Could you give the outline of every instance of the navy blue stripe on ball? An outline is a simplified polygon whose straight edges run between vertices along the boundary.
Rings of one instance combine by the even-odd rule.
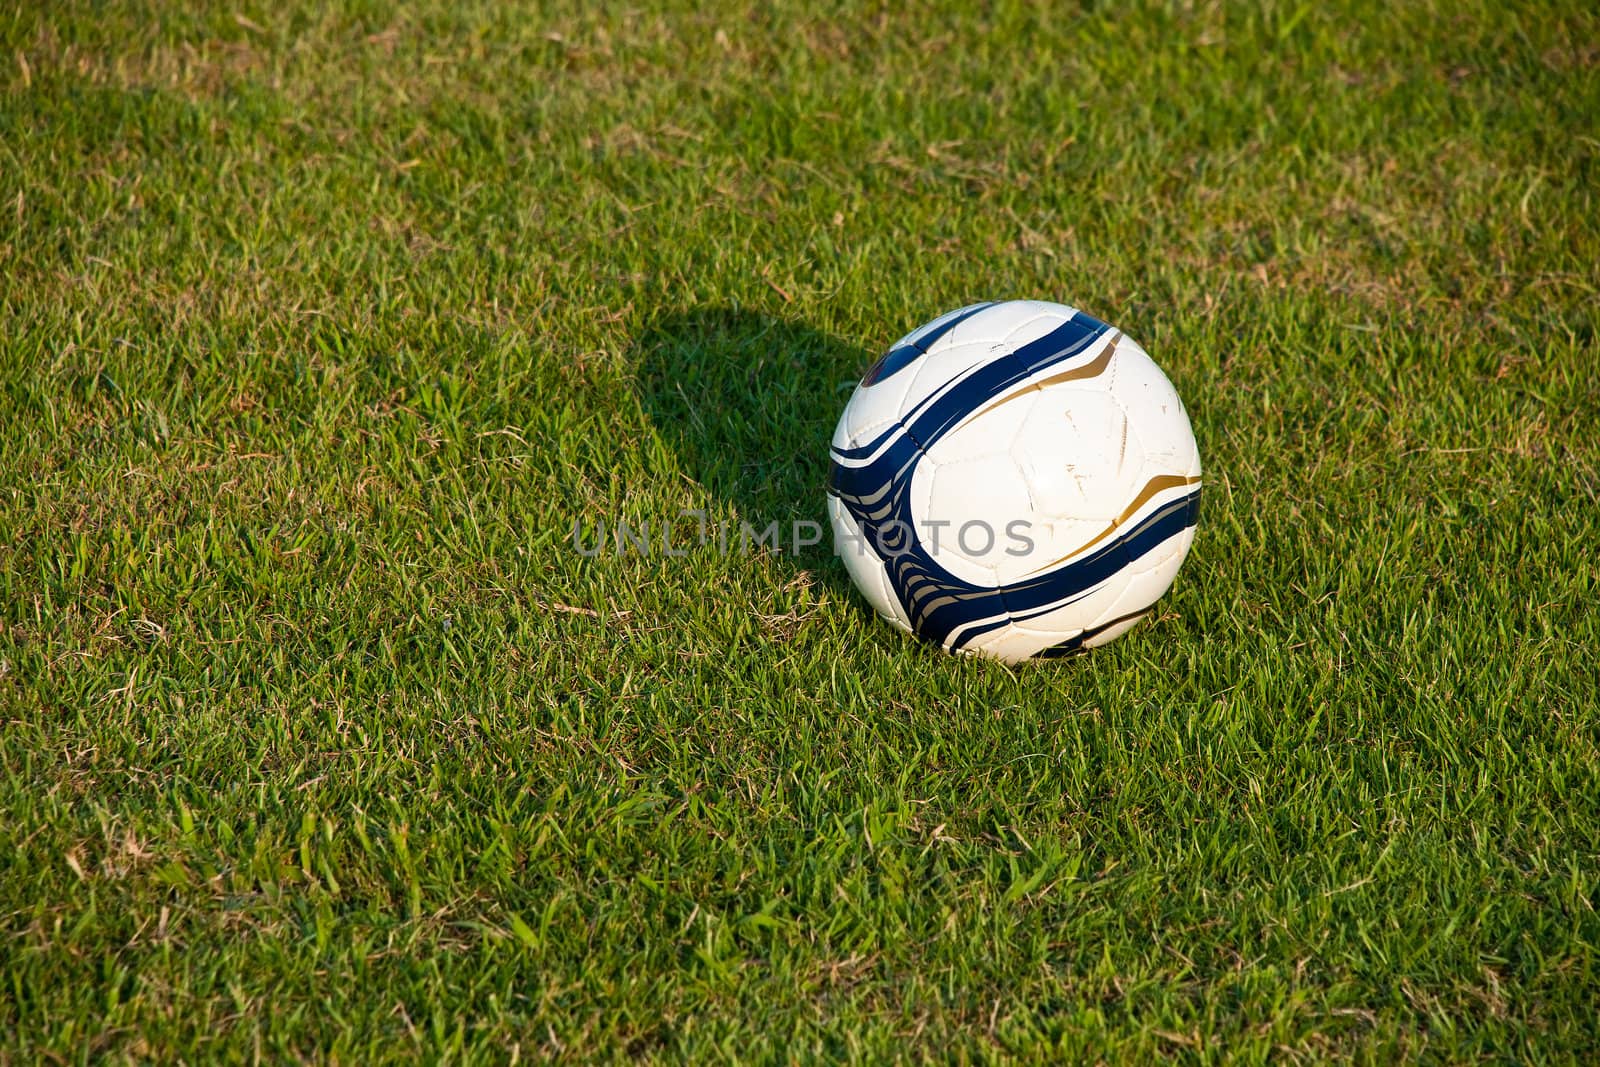
[[[1183,498],[1169,503],[1089,556],[1058,569],[1006,588],[1005,597],[1013,619],[1022,622],[1053,611],[1080,593],[1091,590],[1185,529],[1195,525],[1200,491],[1196,490]]]
[[[903,345],[890,350],[877,360],[863,377],[860,384],[864,386],[873,385],[889,377],[925,353],[912,345]]]
[[[1087,328],[1074,317],[1045,335],[1002,358],[979,366],[941,393],[934,393],[919,403],[902,421],[910,430],[933,408],[941,409],[941,416],[930,420],[916,436],[931,446],[931,439],[942,434],[995,395],[1037,373],[1082,354],[1094,340],[1111,329],[1105,324],[1084,315],[1089,324]]]
[[[979,367],[930,402],[915,409],[911,419],[903,421],[907,431],[927,448],[989,400],[1047,368],[1071,359],[1087,351],[1095,340],[1111,328],[1091,318],[1092,327],[1084,328],[1074,318],[1043,337],[1012,353],[1010,358],[997,359]]]
[[[953,317],[935,326],[926,333],[919,336],[913,332],[908,343],[926,353],[933,344],[961,323],[982,311],[995,306],[998,302],[990,301],[977,304],[957,314]]]
[[[1084,630],[1064,641],[1049,647],[1035,654],[1038,658],[1058,658],[1074,654],[1083,650],[1087,642],[1099,636],[1114,627],[1140,619],[1150,613],[1150,607],[1118,617],[1100,625]]]
[[[834,456],[844,460],[861,459],[871,455],[892,435],[907,431],[926,447],[995,395],[1050,367],[1086,352],[1094,341],[1111,330],[1106,324],[1080,313],[1050,332],[1003,358],[976,367],[942,392],[936,392],[923,400],[898,422],[870,442],[853,447],[833,448]]]
[[[1093,342],[1111,329],[1107,324],[1079,311],[1064,324],[1043,337],[1015,349],[1012,355],[1030,374],[1069,359],[1090,347]]]
[[[861,380],[861,386],[871,386],[889,378],[927,352],[929,347],[955,327],[979,312],[995,306],[995,302],[985,302],[971,307],[936,325],[921,337],[914,333],[903,343],[891,349],[876,361]]]
[[[1198,493],[1161,509],[1122,536],[1111,541],[1087,557],[1025,581],[987,590],[927,612],[926,622],[933,634],[956,650],[965,647],[976,638],[1006,623],[1030,621],[1093,594],[1110,578],[1192,524],[1193,502]],[[964,626],[999,615],[1005,616],[999,623],[962,630]],[[953,640],[949,638],[959,630],[963,632]]]
[[[899,422],[895,422],[888,429],[868,443],[856,446],[842,448],[835,446],[830,449],[834,456],[843,459],[852,459],[863,458],[870,455],[882,446],[885,441],[890,437],[903,432],[903,428]]]

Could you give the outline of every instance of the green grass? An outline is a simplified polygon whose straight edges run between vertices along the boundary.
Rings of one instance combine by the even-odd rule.
[[[831,1059],[1592,1061],[1600,1042],[1599,363],[1600,242],[1600,20],[1587,5],[1417,4],[943,9],[787,3],[719,15],[680,0],[621,5],[286,3],[19,5],[0,18],[0,1063],[94,1059]],[[939,654],[874,621],[829,553],[583,559],[567,542],[574,518],[822,519],[827,436],[856,376],[892,338],[951,306],[1017,295],[1069,301],[1128,330],[1164,365],[1190,407],[1209,484],[1198,540],[1159,618],[1091,656],[1016,668]]]

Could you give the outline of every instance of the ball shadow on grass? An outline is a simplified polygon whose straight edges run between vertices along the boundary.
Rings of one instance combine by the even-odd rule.
[[[836,421],[859,377],[874,357],[865,350],[801,323],[735,308],[715,307],[676,312],[658,319],[635,340],[629,362],[636,370],[638,395],[643,410],[686,472],[710,493],[714,511],[729,512],[758,529],[777,521],[786,551],[781,558],[792,570],[807,569],[833,591],[850,594],[849,576],[833,555],[825,502],[829,443]],[[822,542],[795,555],[789,552],[795,522],[818,523]]]

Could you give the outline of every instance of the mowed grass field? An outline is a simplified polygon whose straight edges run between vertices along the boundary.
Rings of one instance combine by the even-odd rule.
[[[1600,1045],[1599,397],[1597,347],[1600,20],[1587,4],[928,5],[426,4],[236,4],[20,4],[0,20],[0,1061],[414,1060],[1299,1060],[1591,1062]],[[1156,618],[1090,656],[1011,669],[923,647],[874,619],[829,551],[581,556],[572,523],[823,520],[827,438],[857,376],[894,337],[956,305],[1013,296],[1068,301],[1129,331],[1164,366],[1188,404],[1206,467],[1206,503],[1193,552]]]

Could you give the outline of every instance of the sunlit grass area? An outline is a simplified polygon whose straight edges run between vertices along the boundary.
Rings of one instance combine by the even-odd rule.
[[[0,1061],[283,1059],[1108,1060],[1587,1061],[1599,1044],[1600,728],[1596,559],[1600,546],[1600,365],[1597,348],[1600,21],[1586,4],[920,5],[479,4],[21,4],[0,17]],[[1092,655],[1010,668],[920,646],[873,617],[830,552],[578,553],[573,524],[823,522],[828,435],[858,376],[894,337],[952,307],[1014,296],[1070,302],[1130,333],[1163,365],[1189,407],[1207,476],[1195,548],[1156,618]]]

